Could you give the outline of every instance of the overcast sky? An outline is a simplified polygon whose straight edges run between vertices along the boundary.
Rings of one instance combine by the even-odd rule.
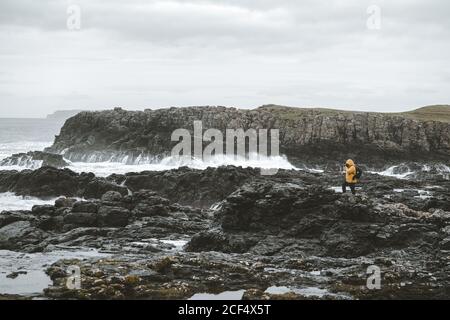
[[[315,106],[357,110],[401,111],[424,105],[450,103],[450,1],[446,0],[336,0],[332,1],[304,0],[130,0],[126,1],[114,0],[0,0],[0,117],[34,117],[65,109],[103,109],[118,106],[134,109],[197,105],[221,105],[249,108],[271,103],[294,106]],[[367,27],[376,25],[376,14],[366,13],[370,5],[377,5],[381,10],[380,30]],[[80,10],[80,29],[76,30],[76,24],[67,22],[77,21],[73,11],[67,12],[75,4]]]

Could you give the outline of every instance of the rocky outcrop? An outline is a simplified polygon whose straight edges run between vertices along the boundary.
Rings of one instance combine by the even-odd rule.
[[[40,197],[51,197],[66,196],[70,197],[99,198],[107,191],[117,191],[124,195],[128,194],[127,188],[105,179],[96,177],[91,173],[85,173],[79,174],[67,169],[57,169],[53,167],[42,167],[36,170],[10,171],[0,171],[0,192],[13,192],[19,195],[26,195]]]
[[[63,159],[62,155],[57,154],[38,151],[31,151],[26,153],[21,153],[15,154],[0,161],[0,166],[21,166],[26,167],[32,169],[37,168],[43,166],[51,166],[57,168],[61,168],[66,166],[69,164]]]
[[[356,196],[339,194],[319,186],[304,187],[289,183],[275,183],[257,181],[245,185],[230,195],[222,202],[219,210],[215,214],[216,223],[220,228],[213,232],[208,231],[195,236],[188,246],[189,250],[202,250],[202,243],[206,246],[206,250],[210,250],[212,243],[217,251],[221,248],[217,246],[218,238],[224,247],[220,250],[227,252],[237,245],[230,245],[230,241],[236,242],[236,235],[241,236],[243,232],[249,233],[241,239],[248,239],[251,245],[242,244],[238,246],[239,252],[244,248],[256,246],[255,239],[263,239],[268,236],[293,239],[302,239],[303,244],[310,242],[316,244],[309,248],[313,254],[340,257],[352,257],[365,255],[387,248],[399,248],[413,246],[432,246],[443,241],[447,234],[440,229],[450,222],[450,213],[437,209],[426,211],[414,210],[405,205],[387,200],[374,199],[363,194]]]
[[[93,155],[96,160],[110,159],[113,154],[124,153],[135,159],[141,156],[154,156],[168,154],[176,143],[170,141],[171,134],[175,129],[182,128],[192,130],[194,120],[202,120],[204,129],[215,128],[224,132],[228,128],[280,129],[280,148],[289,158],[318,163],[318,158],[332,160],[351,157],[368,162],[391,159],[406,159],[410,160],[421,159],[448,160],[450,153],[450,124],[437,119],[429,120],[416,119],[404,114],[389,114],[339,111],[324,109],[303,109],[273,106],[265,106],[254,110],[243,110],[221,107],[201,107],[179,108],[139,111],[126,111],[119,108],[110,111],[92,112],[83,112],[67,120],[61,131],[48,151],[58,153],[64,151],[67,158],[74,160],[86,159],[86,155]]]
[[[137,191],[143,189],[147,189],[155,191],[174,202],[199,207],[208,207],[216,202],[220,201],[233,192],[236,188],[252,178],[257,177],[261,172],[257,169],[236,167],[228,166],[229,167],[209,168],[202,170],[192,169],[185,167],[168,171],[149,171],[138,173],[130,173],[123,176],[116,176],[115,178],[118,182],[121,181],[132,191]]]
[[[112,250],[120,250],[121,246],[129,245],[134,241],[138,242],[156,237],[165,237],[169,235],[180,238],[195,234],[202,230],[207,229],[210,221],[206,213],[201,210],[170,203],[170,201],[149,190],[142,190],[131,195],[123,195],[116,191],[108,191],[99,200],[80,200],[62,197],[56,200],[54,205],[35,205],[31,211],[3,211],[0,216],[0,250],[16,250],[30,252],[44,251],[55,245],[62,245],[71,246],[80,245]],[[148,249],[158,251],[158,247]]]

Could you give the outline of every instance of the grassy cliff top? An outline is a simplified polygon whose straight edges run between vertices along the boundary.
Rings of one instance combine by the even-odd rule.
[[[450,105],[436,105],[430,106],[423,107],[412,111],[401,113],[406,117],[415,119],[419,120],[430,121],[438,121],[450,123]]]
[[[374,112],[352,111],[323,108],[303,108],[291,107],[276,105],[265,105],[258,108],[269,111],[285,119],[294,119],[304,114],[313,112],[326,115],[344,114],[361,113],[383,114],[396,116],[400,116],[416,120],[429,121],[437,121],[450,123],[450,105],[436,105],[423,107],[412,111],[396,113],[378,113]]]

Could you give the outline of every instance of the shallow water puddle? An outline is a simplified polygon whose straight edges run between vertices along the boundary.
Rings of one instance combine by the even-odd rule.
[[[174,249],[178,251],[183,249],[183,247],[189,242],[186,240],[158,240],[166,244],[172,245],[174,248]]]
[[[60,259],[75,259],[98,258],[111,256],[108,254],[100,253],[96,250],[85,249],[81,249],[76,251],[69,251],[65,250],[42,253],[36,253],[30,254],[22,253],[6,250],[0,250],[0,294],[36,295],[42,292],[46,288],[53,283],[45,272],[46,268]],[[15,278],[6,277],[13,272],[22,272]]]
[[[148,247],[157,247],[158,244],[162,243],[170,246],[172,251],[182,251],[184,246],[188,243],[189,239],[170,240],[166,239],[160,239],[152,238],[150,239],[144,239],[141,241],[136,241],[131,243],[132,246],[137,247],[145,248]]]
[[[227,291],[217,294],[203,293],[199,293],[195,294],[190,298],[187,300],[241,300],[245,291],[246,290],[238,290],[236,291]]]
[[[332,190],[336,193],[342,193],[342,186],[332,186],[334,187],[330,187],[327,189]],[[362,190],[362,188],[360,187],[356,187],[355,190],[358,191]],[[347,187],[347,192],[350,193],[351,191],[349,187]]]
[[[293,293],[301,295],[307,297],[317,297],[321,298],[325,296],[332,296],[346,298],[350,298],[348,297],[343,295],[335,294],[330,292],[326,289],[324,289],[317,287],[292,288],[284,286],[271,286],[265,290],[265,293],[277,295],[280,295],[288,293]]]
[[[432,191],[420,189],[396,189],[398,188],[392,190],[396,193],[401,193],[410,191],[411,192],[417,192],[418,194],[419,195],[415,195],[414,198],[426,199],[434,197],[431,195],[433,194]]]

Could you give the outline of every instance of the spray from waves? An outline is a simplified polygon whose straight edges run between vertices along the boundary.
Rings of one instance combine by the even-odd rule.
[[[162,160],[160,157],[152,155],[147,153],[139,152],[136,153],[132,152],[121,152],[95,151],[87,153],[70,152],[65,149],[61,153],[66,161],[68,160],[72,162],[99,163],[118,163],[130,165],[153,164],[157,163]]]
[[[31,150],[39,151],[43,151],[44,149],[52,144],[52,142],[45,142],[25,141],[22,142],[8,142],[0,143],[0,170],[15,170],[20,171],[26,169],[37,169],[41,167],[43,161],[39,160],[33,160],[31,156],[27,155],[16,158],[10,157],[15,154],[26,153]]]
[[[54,204],[56,198],[49,199],[45,200],[34,197],[26,196],[20,196],[13,194],[15,193],[7,192],[5,193],[0,193],[0,212],[4,210],[30,210],[35,205]]]
[[[259,156],[255,156],[247,158],[222,155],[216,155],[207,160],[197,159],[190,157],[167,157],[155,162],[152,157],[148,163],[144,162],[141,157],[131,165],[127,159],[121,162],[113,162],[109,161],[105,162],[69,162],[69,168],[76,172],[92,172],[98,176],[107,176],[113,173],[122,174],[129,172],[154,171],[161,171],[175,169],[182,167],[190,167],[188,168],[203,170],[209,167],[217,167],[230,165],[237,166],[270,169],[277,169],[298,170],[287,159],[285,156],[271,156],[267,157]]]
[[[413,163],[409,164],[403,164],[392,166],[382,171],[368,171],[371,173],[385,176],[394,177],[400,179],[407,179],[416,178],[423,173],[430,174],[436,174],[441,176],[445,179],[450,179],[450,167],[446,165],[441,163],[427,164],[421,164],[423,165]]]
[[[408,179],[409,176],[415,173],[414,172],[409,170],[405,172],[398,172],[398,168],[401,166],[392,166],[383,171],[368,171],[371,173],[380,175],[385,176],[394,177],[400,179]]]
[[[44,150],[44,149],[53,143],[50,141],[43,141],[39,142],[33,141],[25,141],[21,142],[6,142],[0,143],[0,161],[14,154],[21,153],[25,153],[31,150],[40,151]]]
[[[36,160],[32,159],[32,157],[28,155],[22,155],[21,157],[15,158],[3,159],[5,160],[0,161],[0,167],[5,170],[17,170],[22,168],[31,169],[33,170],[41,167],[43,163],[43,160]]]

